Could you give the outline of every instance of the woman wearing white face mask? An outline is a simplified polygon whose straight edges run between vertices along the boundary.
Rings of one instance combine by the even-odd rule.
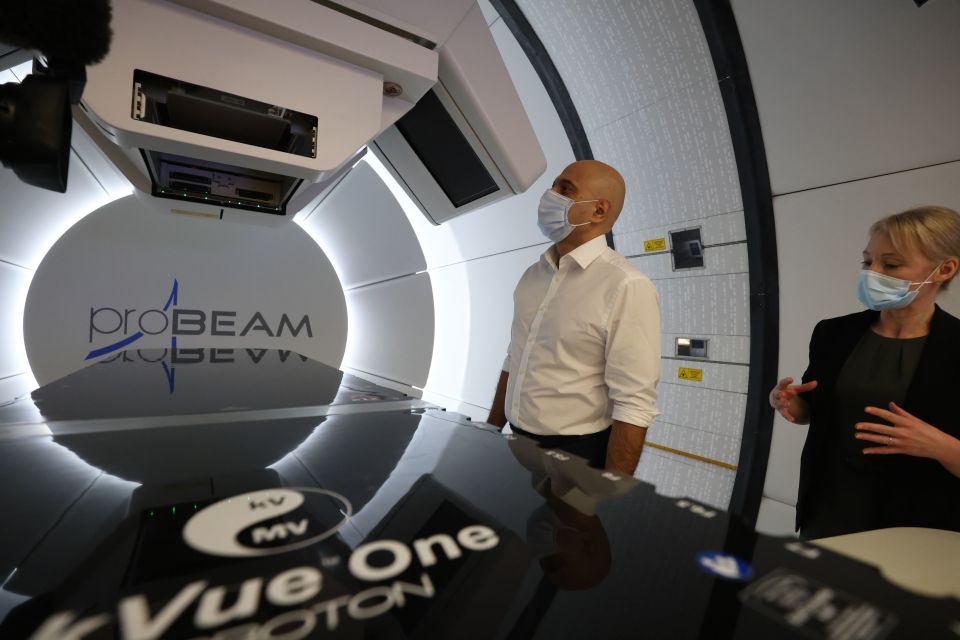
[[[936,305],[936,296],[956,274],[960,263],[960,214],[944,207],[920,207],[880,220],[872,226],[856,294],[868,311],[823,321],[817,324],[811,339],[809,365],[799,386],[786,377],[770,392],[769,401],[790,423],[811,424],[802,455],[796,525],[804,538],[817,538],[888,527],[913,526],[960,530],[960,412],[952,400],[959,389],[955,372],[960,365],[960,321]]]

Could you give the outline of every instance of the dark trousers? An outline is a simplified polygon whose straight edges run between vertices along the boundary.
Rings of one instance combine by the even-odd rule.
[[[586,459],[590,466],[600,469],[605,467],[608,444],[611,431],[611,427],[596,433],[585,435],[574,435],[568,436],[558,435],[546,436],[530,433],[510,423],[511,430],[518,435],[525,436],[538,442],[543,448],[558,449]]]

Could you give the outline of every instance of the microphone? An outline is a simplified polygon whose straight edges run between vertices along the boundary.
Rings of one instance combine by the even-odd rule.
[[[72,124],[70,105],[79,103],[86,81],[85,66],[99,62],[108,54],[112,33],[110,28],[111,8],[109,0],[0,0],[0,42],[41,53],[44,59],[35,61],[33,72],[20,83],[0,84],[0,163],[9,168],[25,183],[62,193],[66,192]]]
[[[0,41],[26,49],[38,50],[50,59],[60,60],[85,66],[99,62],[108,54],[112,33],[110,27],[111,9],[109,0],[0,0]]]

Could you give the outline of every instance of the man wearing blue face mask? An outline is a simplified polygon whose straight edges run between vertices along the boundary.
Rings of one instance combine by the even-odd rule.
[[[633,475],[649,428],[656,417],[656,385],[659,378],[661,345],[658,295],[651,281],[622,256],[609,248],[605,239],[622,209],[625,192],[623,177],[609,165],[593,160],[577,162],[567,167],[540,200],[537,225],[553,245],[523,275],[515,290],[511,341],[488,421],[501,428],[509,422],[514,432],[586,458],[592,465]]]
[[[910,526],[960,530],[960,421],[952,400],[957,388],[954,372],[960,359],[960,321],[936,306],[936,296],[956,274],[960,263],[960,214],[943,207],[921,207],[882,219],[872,226],[856,293],[867,311],[819,322],[811,338],[809,366],[800,385],[785,377],[770,393],[770,403],[790,422],[810,425],[802,455],[796,524],[804,538],[819,538],[882,528]]]

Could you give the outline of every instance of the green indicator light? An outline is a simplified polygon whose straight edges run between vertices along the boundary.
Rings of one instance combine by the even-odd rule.
[[[172,514],[175,515],[176,513],[176,508],[175,506],[171,508]]]
[[[194,510],[197,510],[198,509],[198,505],[196,504],[194,504],[193,507]]]
[[[154,517],[155,513],[154,511],[150,511],[149,514],[150,517]]]

